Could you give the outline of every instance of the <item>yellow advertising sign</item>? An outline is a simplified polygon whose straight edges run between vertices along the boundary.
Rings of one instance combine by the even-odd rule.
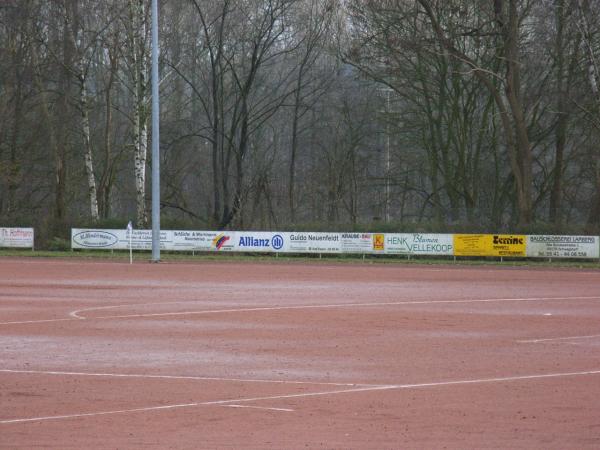
[[[376,251],[384,251],[384,246],[385,238],[384,234],[373,234],[373,250]]]
[[[477,234],[454,234],[454,256],[481,256],[504,257],[526,257],[526,237],[523,235],[499,235]]]

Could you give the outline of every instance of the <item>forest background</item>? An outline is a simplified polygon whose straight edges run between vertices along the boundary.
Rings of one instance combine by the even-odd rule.
[[[600,233],[600,0],[159,0],[161,139],[161,227],[179,229],[450,232]],[[71,227],[123,228],[130,219],[138,229],[148,227],[150,196],[150,27],[149,0],[0,0],[0,226],[35,226],[37,246],[51,247],[68,241]]]

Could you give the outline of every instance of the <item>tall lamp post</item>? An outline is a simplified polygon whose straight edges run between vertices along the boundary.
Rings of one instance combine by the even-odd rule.
[[[152,80],[151,84],[152,90],[152,262],[160,262],[160,158],[159,145],[160,141],[159,130],[160,123],[158,70],[158,9],[157,0],[152,0],[152,27],[151,31],[152,45],[152,65],[151,76]]]

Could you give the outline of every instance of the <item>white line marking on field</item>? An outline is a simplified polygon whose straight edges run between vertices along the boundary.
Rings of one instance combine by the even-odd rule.
[[[0,322],[0,325],[5,325],[26,324],[50,323],[52,322],[71,321],[79,320],[78,319],[72,318],[60,318],[58,319],[40,319],[36,320],[16,321],[4,322]]]
[[[239,408],[249,408],[262,410],[281,411],[287,412],[291,412],[295,411],[294,409],[284,408],[262,407],[258,406],[244,405],[239,405],[234,404],[230,405],[221,405],[222,407]]]
[[[145,412],[202,406],[235,404],[267,400],[276,400],[334,395],[386,390],[407,389],[461,385],[519,381],[565,377],[573,377],[600,374],[600,370],[589,371],[543,374],[516,376],[475,379],[412,384],[387,385],[327,391],[271,396],[210,401],[191,403],[156,406],[119,410],[63,415],[0,420],[0,424],[10,424],[76,418],[128,413]]]
[[[392,386],[379,386],[377,387],[370,387],[340,390],[309,393],[284,395],[269,397],[270,396],[262,397],[222,400],[202,402],[179,404],[155,406],[120,410],[96,412],[97,413],[84,413],[67,415],[47,416],[28,418],[0,420],[0,424],[7,424],[53,420],[66,419],[105,415],[155,411],[160,410],[216,405],[221,406],[228,404],[234,404],[262,400],[302,397],[330,395],[342,393],[348,393],[387,389],[395,388]]]
[[[419,300],[413,301],[361,303],[342,303],[318,305],[299,305],[220,309],[216,310],[205,310],[174,312],[154,313],[87,317],[78,315],[84,310],[75,310],[69,313],[70,318],[32,320],[22,321],[0,322],[0,325],[29,324],[43,323],[64,321],[87,320],[123,319],[134,318],[179,316],[184,315],[203,315],[225,313],[252,312],[288,310],[364,307],[399,306],[408,305],[449,304],[487,303],[502,302],[524,302],[547,301],[570,300],[599,300],[600,296],[576,296],[574,297],[550,297],[516,298],[471,299],[451,300]],[[113,307],[138,306],[145,306],[132,304],[133,305],[119,305]],[[182,303],[184,302],[168,302],[156,304]]]
[[[553,341],[570,340],[591,339],[600,337],[600,333],[595,335],[570,336],[566,337],[545,338],[537,339],[519,340],[516,342],[523,343],[531,343],[548,342]]]
[[[68,316],[78,319],[86,319],[86,317],[78,315],[81,314],[79,313],[99,310],[114,309],[130,307],[140,307],[162,305],[160,306],[178,304],[198,303],[204,300],[189,300],[185,301],[163,302],[159,302],[136,304],[127,304],[107,306],[101,306],[85,308],[77,310],[71,311]]]
[[[52,416],[46,416],[31,418],[17,419],[1,420],[0,424],[9,424],[29,422],[34,422],[51,420],[68,419],[97,416],[119,414],[128,413],[143,412],[172,409],[188,407],[199,406],[199,403],[189,403],[187,404],[179,404],[159,406],[147,407],[131,409],[97,412]]]
[[[72,372],[64,371],[20,370],[22,369],[0,369],[0,373],[28,374],[39,375],[79,376],[86,377],[140,378],[145,379],[189,380],[206,381],[238,382],[247,383],[262,383],[285,384],[308,385],[352,386],[375,387],[379,387],[380,385],[357,383],[344,383],[311,381],[287,380],[252,379],[236,378],[214,377],[175,375],[132,374],[106,373]]]
[[[457,300],[424,300],[393,302],[365,303],[344,303],[313,305],[301,305],[275,306],[244,308],[235,308],[212,310],[186,311],[177,312],[151,313],[122,315],[100,316],[94,317],[94,319],[120,319],[150,317],[159,317],[185,315],[195,315],[244,312],[276,311],[283,310],[317,309],[364,307],[398,306],[409,305],[446,304],[492,303],[495,302],[521,302],[544,301],[567,300],[599,300],[600,296],[593,296],[589,297],[548,297],[526,298],[465,299]]]

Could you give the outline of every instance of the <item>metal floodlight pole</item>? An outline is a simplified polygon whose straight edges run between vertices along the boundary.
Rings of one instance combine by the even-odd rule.
[[[158,55],[158,11],[157,0],[152,0],[152,27],[151,31],[152,45],[152,68],[151,72],[152,98],[152,262],[160,262],[160,158],[159,145],[160,141],[159,132],[160,121],[159,116],[160,112],[159,107]]]

